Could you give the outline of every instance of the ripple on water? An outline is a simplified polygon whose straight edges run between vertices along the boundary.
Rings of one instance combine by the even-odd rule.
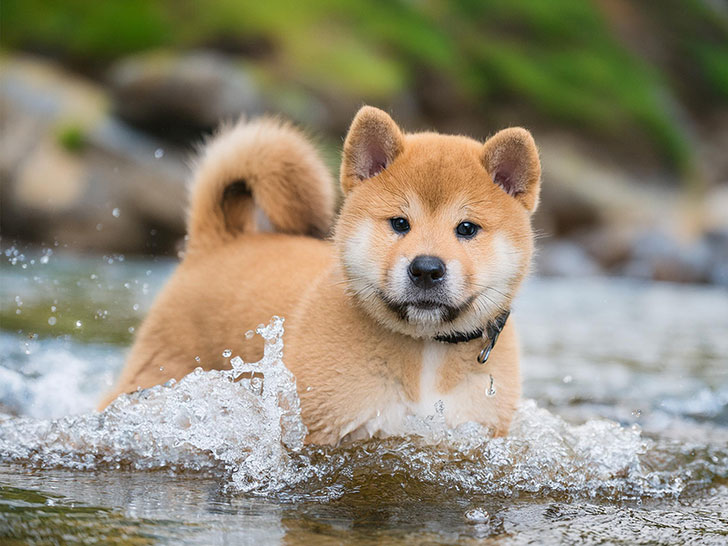
[[[411,491],[430,486],[507,497],[532,494],[618,499],[676,496],[689,486],[703,487],[728,474],[728,449],[671,444],[645,438],[637,426],[626,428],[607,420],[591,420],[575,426],[526,399],[516,413],[509,437],[492,439],[484,428],[471,422],[454,429],[446,428],[440,408],[427,419],[412,418],[410,437],[375,439],[342,447],[303,446],[306,430],[300,416],[300,406],[294,378],[282,362],[283,320],[275,317],[270,324],[256,329],[265,341],[265,355],[258,363],[245,363],[238,357],[231,358],[232,370],[203,372],[200,368],[179,381],[120,397],[103,412],[49,419],[4,417],[0,422],[0,459],[40,467],[62,467],[82,470],[116,468],[210,471],[225,475],[229,489],[265,493],[281,492],[330,500],[372,481]]]

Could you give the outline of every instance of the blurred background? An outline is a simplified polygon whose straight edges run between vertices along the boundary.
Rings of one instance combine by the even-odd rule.
[[[3,0],[1,9],[0,92],[1,137],[0,184],[2,245],[8,256],[27,245],[103,255],[175,255],[183,248],[185,192],[189,157],[220,120],[275,112],[291,118],[316,136],[335,172],[347,125],[364,102],[386,109],[408,130],[432,129],[483,138],[508,125],[529,127],[540,146],[544,171],[543,200],[534,222],[540,235],[537,271],[543,275],[619,275],[671,281],[728,284],[728,3],[723,0],[457,0],[241,1],[149,0]]]
[[[265,543],[345,542],[451,543],[472,540],[545,543],[725,543],[728,501],[728,41],[728,0],[0,0],[0,486],[0,543],[152,543]],[[245,461],[250,437],[268,453],[279,453],[279,438],[250,433],[248,416],[230,437],[226,417],[170,397],[161,417],[138,397],[143,413],[88,414],[120,370],[137,328],[183,252],[186,184],[194,151],[220,121],[271,113],[290,118],[314,135],[334,173],[349,122],[363,103],[386,109],[406,129],[461,133],[480,139],[512,124],[530,128],[540,146],[544,177],[541,205],[533,220],[539,235],[535,272],[513,307],[523,343],[524,396],[529,400],[509,448],[479,448],[421,449],[419,443],[367,444],[358,451],[306,451],[289,467],[310,477],[279,499],[230,495],[214,469],[209,481],[180,469],[199,467],[206,451],[189,441],[187,416],[170,425],[169,415],[193,415],[211,431],[204,445],[231,445],[209,461],[231,468],[232,455]],[[270,478],[274,488],[286,480],[280,465]],[[476,505],[487,525],[468,517]],[[128,472],[159,465],[162,472]],[[70,421],[44,421],[74,414]]]

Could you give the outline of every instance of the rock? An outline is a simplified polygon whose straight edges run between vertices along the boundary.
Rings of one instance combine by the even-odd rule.
[[[728,183],[724,183],[713,187],[708,191],[704,199],[704,210],[701,211],[702,220],[704,229],[708,232],[723,232],[728,231]]]
[[[0,228],[4,236],[49,244],[56,241],[78,249],[90,249],[102,252],[120,252],[173,251],[177,240],[183,236],[186,172],[182,154],[160,141],[147,137],[110,116],[107,99],[100,88],[89,82],[67,73],[52,63],[28,57],[10,57],[3,60],[3,78],[0,87],[0,109],[4,122],[1,142],[4,152],[0,161],[0,198],[3,204]]]
[[[670,214],[677,209],[678,196],[676,192],[648,185],[642,180],[617,167],[596,160],[571,141],[554,136],[536,135],[542,162],[543,176],[541,202],[533,222],[538,231],[555,236],[568,236],[598,228],[642,228],[664,222],[667,210]]]
[[[655,280],[679,282],[708,282],[709,270],[711,263],[711,251],[705,241],[701,240],[688,244],[682,244],[664,231],[653,230],[642,233],[634,242],[631,259],[620,272],[624,275]]]
[[[707,247],[710,255],[707,276],[709,282],[723,286],[728,287],[728,227],[718,230],[709,231],[704,237],[704,242]]]
[[[600,267],[604,272],[614,272],[620,269],[632,257],[632,248],[635,237],[635,232],[633,226],[600,226],[594,229],[578,233],[573,238]]]
[[[202,130],[208,130],[217,126],[221,120],[235,120],[244,114],[249,116],[261,113],[264,107],[258,85],[250,72],[240,61],[221,53],[201,50],[181,54],[162,51],[141,54],[125,58],[113,65],[108,74],[115,112],[124,120],[158,133],[162,130],[168,138],[171,133],[177,133],[183,140],[195,136]]]
[[[536,268],[536,272],[541,275],[550,276],[590,276],[599,274],[601,272],[599,267],[586,253],[582,248],[573,242],[563,241],[550,242],[540,246],[535,258]]]

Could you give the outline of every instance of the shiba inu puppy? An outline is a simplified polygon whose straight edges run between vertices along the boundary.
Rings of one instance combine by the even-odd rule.
[[[223,129],[207,146],[197,166],[192,190],[187,254],[143,323],[118,385],[101,406],[108,404],[115,396],[186,375],[195,368],[220,369],[230,365],[221,354],[226,347],[250,362],[262,357],[262,341],[245,341],[242,333],[276,314],[286,318],[285,363],[296,377],[308,442],[333,444],[372,436],[407,433],[408,416],[431,416],[438,401],[450,427],[470,420],[489,426],[497,436],[506,434],[520,395],[519,357],[513,324],[506,321],[511,302],[528,269],[534,245],[530,218],[537,205],[540,186],[540,164],[536,146],[529,132],[520,128],[503,129],[484,143],[469,138],[431,133],[405,134],[385,111],[363,106],[354,119],[344,144],[340,176],[344,200],[330,240],[322,240],[334,219],[334,186],[314,148],[294,128],[268,118]],[[262,232],[265,224],[275,233]]]

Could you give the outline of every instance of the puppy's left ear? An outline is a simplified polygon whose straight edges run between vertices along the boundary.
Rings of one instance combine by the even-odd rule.
[[[534,212],[537,206],[540,189],[541,167],[537,147],[529,131],[522,128],[509,128],[500,131],[485,142],[482,156],[484,165],[494,183],[498,185],[507,193],[520,201],[529,212]]]
[[[369,106],[364,106],[358,112],[353,120],[344,144],[340,176],[342,188],[345,194],[349,192],[360,181],[374,177],[386,169],[402,151],[404,138],[398,126],[388,114],[377,108]]]

